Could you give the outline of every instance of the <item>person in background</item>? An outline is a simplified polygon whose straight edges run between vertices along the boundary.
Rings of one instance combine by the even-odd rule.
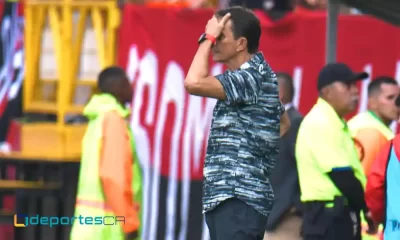
[[[301,221],[300,212],[301,208],[300,197],[300,192],[295,154],[295,147],[298,130],[303,117],[301,113],[295,108],[292,101],[295,93],[292,77],[286,73],[280,72],[277,74],[279,89],[279,95],[282,103],[284,104],[285,110],[288,114],[291,124],[288,132],[280,139],[278,160],[274,169],[270,177],[275,196],[275,201],[270,215],[267,224],[265,240],[283,240],[288,239],[292,240],[301,239],[300,233],[301,227]]]
[[[352,118],[348,123],[349,128],[352,134],[365,173],[368,173],[378,153],[385,143],[386,143],[394,137],[394,134],[390,128],[390,124],[395,120],[398,119],[399,114],[399,110],[395,103],[396,99],[400,92],[400,89],[396,81],[390,77],[378,77],[371,82],[368,87],[368,111],[360,113]],[[364,219],[362,219],[363,237],[364,240],[372,239],[376,239],[375,236],[371,236],[365,233],[367,229]],[[381,231],[376,233],[378,237]]]
[[[87,240],[91,239],[104,240],[136,240],[140,234],[141,175],[140,167],[136,156],[134,143],[132,134],[125,119],[129,116],[129,111],[124,105],[130,102],[132,97],[132,88],[123,69],[116,67],[110,67],[103,70],[98,76],[98,86],[100,93],[93,96],[85,107],[83,113],[89,120],[88,126],[83,139],[81,163],[75,211],[75,216],[111,216],[107,224],[94,225],[82,224],[75,221],[72,227],[70,240]],[[117,226],[106,226],[112,224]]]
[[[364,197],[364,190],[366,179],[351,136],[344,118],[348,114],[356,109],[359,97],[356,82],[368,78],[368,73],[355,73],[346,65],[342,63],[332,63],[327,65],[319,72],[317,87],[319,94],[317,102],[303,120],[300,126],[295,151],[301,194],[301,200],[303,204],[303,220],[302,233],[304,240],[352,240],[361,239],[360,211],[362,211],[369,222],[372,229],[374,227]]]
[[[399,114],[399,110],[395,103],[395,101],[400,92],[400,89],[396,81],[390,77],[378,77],[371,82],[368,87],[368,110],[358,114],[348,121],[348,125],[356,144],[365,173],[368,173],[370,167],[375,159],[378,152],[385,143],[393,138],[394,134],[390,128],[390,124],[394,121],[398,119]]]
[[[396,240],[400,239],[400,206],[399,202],[400,196],[400,186],[399,182],[400,168],[400,134],[397,134],[392,140],[387,142],[381,149],[373,163],[373,164],[367,176],[367,183],[365,195],[367,205],[371,212],[373,220],[378,224],[382,223],[385,226],[382,240]],[[396,104],[400,108],[400,97],[397,97]]]
[[[262,53],[258,50],[261,33],[260,22],[253,12],[248,9],[240,7],[233,7],[216,12],[208,22],[205,28],[205,33],[200,36],[198,49],[193,59],[184,83],[186,91],[193,95],[218,99],[214,110],[204,166],[203,201],[203,211],[210,234],[212,240],[262,240],[264,236],[265,226],[274,201],[273,191],[268,177],[274,167],[279,148],[279,138],[290,128],[290,121],[279,98],[276,75],[266,61]],[[226,64],[228,68],[225,72],[216,76],[210,75],[209,60],[212,51],[214,61]]]

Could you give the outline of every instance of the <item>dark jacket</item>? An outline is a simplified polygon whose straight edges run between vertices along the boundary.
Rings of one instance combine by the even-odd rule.
[[[291,122],[291,126],[287,133],[281,138],[280,143],[279,156],[275,168],[271,174],[270,179],[275,195],[275,202],[268,220],[266,229],[269,231],[273,231],[279,224],[282,218],[291,207],[294,207],[299,210],[301,209],[300,198],[300,189],[298,179],[297,168],[295,156],[295,146],[297,135],[301,121],[303,120],[303,117],[293,106],[287,110],[289,118]]]

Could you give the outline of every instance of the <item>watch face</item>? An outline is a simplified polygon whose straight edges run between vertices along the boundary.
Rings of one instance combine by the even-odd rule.
[[[203,33],[198,40],[198,43],[200,43],[205,40],[206,35],[207,34]]]

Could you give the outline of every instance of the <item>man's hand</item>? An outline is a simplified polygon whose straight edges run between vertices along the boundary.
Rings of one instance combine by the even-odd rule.
[[[225,25],[229,19],[231,15],[232,14],[228,13],[224,16],[223,16],[221,20],[217,20],[219,19],[214,15],[208,22],[206,26],[205,33],[210,35],[216,38],[218,38],[221,34],[223,30]]]
[[[136,230],[135,232],[127,233],[125,233],[125,239],[123,240],[136,240],[134,239],[138,238],[138,233]]]
[[[378,231],[378,224],[377,224],[373,221],[371,212],[369,210],[368,212],[364,212],[364,217],[368,224],[368,226],[367,233],[371,235],[373,235],[377,233]]]

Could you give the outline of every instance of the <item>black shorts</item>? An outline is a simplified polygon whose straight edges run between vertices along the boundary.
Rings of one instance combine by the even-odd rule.
[[[205,218],[210,234],[211,240],[263,240],[266,224],[268,218],[257,211],[252,207],[248,205],[244,202],[236,198],[231,198],[222,202],[215,208],[205,214]]]

